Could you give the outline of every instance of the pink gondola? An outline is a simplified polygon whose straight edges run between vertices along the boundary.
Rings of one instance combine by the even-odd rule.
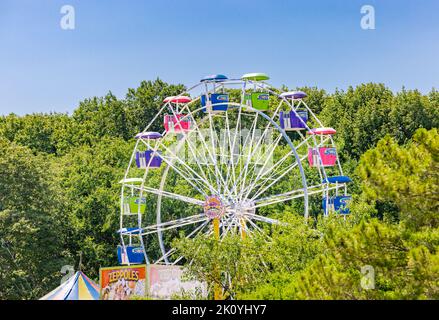
[[[181,104],[185,104],[191,102],[192,100],[190,97],[186,96],[171,96],[166,98],[162,101],[165,103],[172,102],[170,103]]]
[[[312,129],[306,133],[316,135],[332,135],[336,134],[336,130],[332,128],[328,127],[325,127],[321,128],[316,128]]]
[[[167,102],[182,104],[188,103],[192,101],[192,100],[190,97],[186,96],[168,96],[170,97],[166,97],[163,101],[163,103],[169,103]]]
[[[316,148],[309,148],[308,153],[308,160],[311,167],[316,167],[320,166],[327,167],[335,166],[336,165],[337,157],[336,148],[332,147],[318,147]],[[321,162],[320,164],[320,160],[321,158]],[[320,154],[320,159],[319,157]]]
[[[173,115],[165,115],[164,118],[164,125],[166,132],[177,133],[186,132],[190,131],[192,126],[192,122],[189,118],[189,117],[183,114],[176,114],[175,116]]]
[[[162,134],[161,134],[157,132],[141,132],[137,134],[136,133],[135,139],[139,139],[154,140],[162,138]]]
[[[172,98],[173,100],[174,96],[168,96],[170,97],[166,97],[163,101],[163,103],[167,103],[171,101]]]

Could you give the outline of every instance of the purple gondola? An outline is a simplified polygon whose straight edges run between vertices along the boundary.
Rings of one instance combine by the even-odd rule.
[[[286,131],[294,131],[306,129],[306,124],[308,120],[308,112],[305,110],[299,110],[295,111],[285,112],[281,111],[279,116],[280,120],[280,127]]]
[[[297,100],[302,99],[307,97],[307,95],[305,92],[301,91],[292,91],[288,92],[285,92],[279,95],[283,98],[293,100]]]
[[[138,168],[148,168],[148,167],[152,169],[160,168],[160,167],[162,163],[162,159],[160,155],[160,151],[147,150],[145,151],[140,151],[136,152],[136,164]]]
[[[162,134],[161,134],[157,132],[140,132],[142,133],[138,133],[135,137],[135,139],[144,139],[148,140],[152,139],[153,140],[162,138]]]

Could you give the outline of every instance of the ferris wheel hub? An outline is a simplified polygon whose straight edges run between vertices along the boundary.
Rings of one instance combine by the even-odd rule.
[[[204,204],[204,212],[206,216],[212,219],[215,218],[220,218],[224,215],[225,211],[225,207],[223,201],[217,196],[214,195],[206,197]]]

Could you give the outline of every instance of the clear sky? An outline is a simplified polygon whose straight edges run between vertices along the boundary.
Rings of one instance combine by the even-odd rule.
[[[120,98],[124,97],[128,88],[137,86],[141,80],[160,78],[168,82],[192,85],[205,75],[213,73],[223,73],[230,77],[237,77],[248,72],[265,72],[271,76],[271,84],[278,86],[285,84],[291,87],[307,85],[320,87],[330,91],[365,82],[382,82],[394,90],[418,88],[423,92],[429,92],[432,87],[439,88],[439,1],[433,0],[220,0],[213,1],[170,0],[0,0],[0,114],[43,112],[72,112],[84,98],[104,95],[110,90]],[[368,4],[375,7],[375,30],[363,30],[360,25],[362,6]],[[75,30],[63,30],[60,25],[62,5],[72,5],[75,9]]]

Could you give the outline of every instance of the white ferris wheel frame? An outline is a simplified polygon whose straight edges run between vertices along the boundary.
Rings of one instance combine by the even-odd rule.
[[[216,150],[215,146],[209,147],[198,126],[207,121],[212,145],[214,141],[214,130],[212,118],[221,114],[211,112],[215,104],[210,104],[210,111],[207,106],[191,110],[192,105],[200,100],[200,96],[185,104],[174,107],[171,101],[166,102],[142,132],[146,133],[166,109],[171,110],[174,117],[180,112],[186,115],[178,120],[178,125],[187,118],[192,120],[194,127],[188,132],[182,130],[183,137],[180,139],[175,152],[161,143],[161,139],[152,141],[140,138],[137,141],[122,182],[121,194],[120,233],[122,243],[125,247],[124,236],[132,237],[137,235],[147,264],[151,263],[147,253],[143,237],[152,234],[157,234],[162,256],[155,263],[175,264],[181,261],[181,256],[171,263],[168,259],[175,249],[166,250],[163,238],[163,232],[185,226],[198,224],[196,228],[185,237],[191,237],[205,230],[211,219],[203,213],[196,214],[178,219],[165,222],[161,221],[161,205],[163,197],[184,202],[202,207],[205,201],[163,190],[170,168],[184,179],[190,186],[205,197],[209,196],[202,188],[210,190],[210,194],[215,194],[241,201],[249,201],[251,205],[245,209],[250,210],[299,198],[304,199],[304,216],[307,220],[309,213],[309,196],[320,194],[328,194],[330,190],[337,190],[345,185],[332,185],[323,182],[327,177],[325,167],[321,165],[316,166],[322,183],[309,187],[302,163],[307,156],[298,154],[297,150],[303,145],[314,148],[326,144],[335,145],[332,136],[305,135],[296,130],[302,140],[296,147],[287,134],[274,119],[284,104],[296,114],[299,107],[305,108],[317,124],[323,127],[322,123],[302,99],[290,100],[276,93],[266,82],[237,79],[232,79],[219,82],[202,82],[179,94],[183,96],[204,85],[206,95],[224,89],[228,86],[238,85],[242,86],[241,103],[227,102],[228,110],[224,112],[229,143],[231,139],[228,115],[229,110],[238,109],[238,116],[233,139],[231,156],[232,158],[242,113],[255,115],[251,137],[251,142],[248,134],[244,143],[253,146],[255,135],[256,121],[258,117],[264,118],[267,124],[254,149],[248,153],[244,169],[237,178],[233,158],[224,178],[218,166],[218,154],[210,154]],[[142,213],[139,205],[137,216],[137,228],[130,230],[124,227],[124,205],[126,188],[140,192],[138,198],[143,198],[144,192],[157,195],[156,224],[143,227]],[[260,170],[255,178],[253,169],[251,177],[247,177],[251,157],[255,154],[270,126],[277,130],[280,134],[271,151],[273,154],[282,137],[291,150],[267,170]],[[160,156],[166,165],[163,171],[159,189],[146,186],[152,155],[141,180],[141,185],[132,183],[128,177],[140,144],[155,154],[159,149],[164,152]],[[263,222],[277,225],[278,220],[248,212],[238,216],[229,214],[221,218],[220,227],[223,231],[222,237],[228,234],[234,226],[241,232],[251,233],[260,229],[255,222]],[[213,169],[208,165],[204,167],[196,160],[200,173],[194,170],[183,160],[176,155],[186,143],[192,155],[197,160],[196,152],[188,137],[195,132],[199,136],[213,164]],[[253,86],[254,90],[261,90],[277,97],[280,101],[272,116],[245,104],[244,97],[249,85]],[[266,197],[261,197],[267,190],[296,167],[300,173],[302,188]],[[258,185],[259,180],[273,171],[290,157],[294,157],[294,162],[281,174],[276,177],[266,177],[265,184],[270,178],[273,180],[267,185]],[[197,123],[193,115],[205,108],[208,113]],[[336,154],[338,171],[343,175],[342,169],[338,155]],[[260,187],[251,199],[247,198],[256,187]],[[312,129],[299,117],[307,132]],[[165,130],[162,135],[164,140],[171,133]],[[262,169],[267,165],[270,156],[266,156]],[[208,88],[208,83],[213,84],[213,91]],[[319,163],[323,163],[319,153],[317,155]],[[175,162],[179,163],[182,167],[176,167]],[[238,219],[243,219],[246,223],[242,223]]]

